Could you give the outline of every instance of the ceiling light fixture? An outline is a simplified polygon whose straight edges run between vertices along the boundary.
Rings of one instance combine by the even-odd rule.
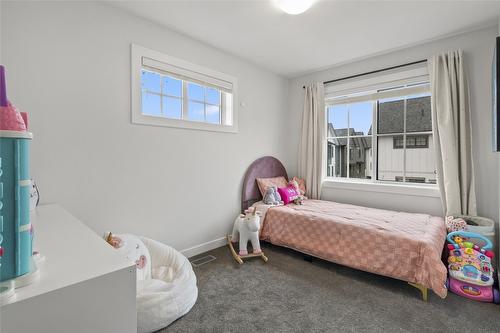
[[[301,14],[302,13],[309,9],[312,5],[314,1],[315,0],[274,0],[275,4],[283,11],[288,14],[293,15]]]

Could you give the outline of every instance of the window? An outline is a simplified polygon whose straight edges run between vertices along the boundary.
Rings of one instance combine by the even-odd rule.
[[[360,182],[392,182],[436,184],[436,175],[432,136],[431,101],[426,68],[418,68],[366,79],[360,82],[326,85],[325,90],[327,125],[327,155],[326,176],[330,178],[342,178]]]
[[[233,77],[204,68],[136,45],[132,45],[132,122],[139,124],[228,132],[237,132],[237,117],[236,98],[237,80]]]
[[[416,136],[407,136],[406,141],[406,147],[407,149],[418,148],[429,148],[428,142],[428,138],[429,139],[427,135],[418,135]],[[396,149],[402,149],[404,146],[404,137],[402,136],[394,136],[393,139],[393,148]]]
[[[368,167],[370,156],[370,150],[372,146],[372,141],[371,132],[373,107],[371,102],[356,103],[340,105],[336,105],[329,107],[327,112],[328,120],[328,156],[327,177],[339,177],[365,179],[370,179],[372,175]]]

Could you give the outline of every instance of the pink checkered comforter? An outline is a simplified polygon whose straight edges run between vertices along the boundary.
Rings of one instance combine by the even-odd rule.
[[[441,256],[446,234],[445,222],[442,218],[429,215],[397,212],[317,200],[305,200],[302,206],[292,204],[285,206],[273,207],[267,211],[261,232],[261,238],[277,245],[287,247],[346,266],[414,283],[418,283],[432,289],[438,296],[445,298],[447,291],[444,285],[448,272],[441,260]]]

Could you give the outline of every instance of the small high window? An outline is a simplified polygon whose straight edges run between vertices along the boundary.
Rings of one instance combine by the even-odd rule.
[[[231,76],[198,66],[136,45],[132,45],[132,123],[215,131],[232,132],[237,132],[237,122],[236,95],[237,80]]]

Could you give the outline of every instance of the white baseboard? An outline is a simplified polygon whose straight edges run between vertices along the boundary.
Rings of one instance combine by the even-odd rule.
[[[189,258],[194,256],[219,247],[226,245],[226,237],[222,237],[217,239],[197,245],[180,251],[183,255]]]

